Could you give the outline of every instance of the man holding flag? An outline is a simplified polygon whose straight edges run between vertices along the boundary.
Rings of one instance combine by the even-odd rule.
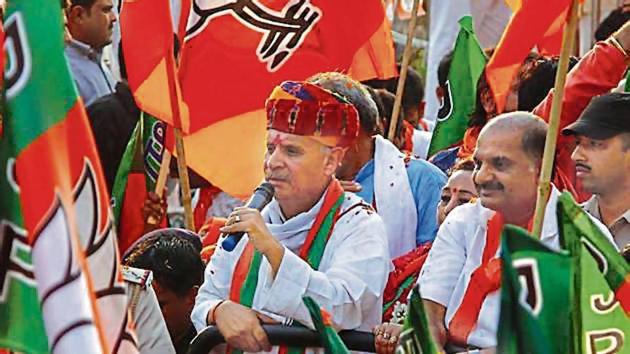
[[[546,123],[534,115],[522,111],[502,115],[494,119],[484,127],[480,134],[474,156],[476,166],[473,179],[479,191],[480,202],[460,206],[449,214],[442,225],[422,271],[419,281],[431,328],[440,345],[453,345],[460,348],[486,348],[495,346],[499,311],[499,293],[501,273],[501,263],[498,257],[501,232],[504,224],[512,224],[526,228],[531,227],[537,196],[537,182],[541,165],[547,128]],[[557,199],[560,193],[554,187],[546,206],[541,242],[557,251],[560,247],[558,227],[555,216]],[[612,244],[612,238],[604,226],[598,223]]]

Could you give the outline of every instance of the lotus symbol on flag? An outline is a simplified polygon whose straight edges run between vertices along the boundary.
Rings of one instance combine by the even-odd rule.
[[[126,308],[127,300],[124,285],[120,276],[119,263],[114,229],[110,216],[103,229],[99,230],[101,212],[99,208],[99,194],[93,169],[90,163],[86,160],[82,174],[74,188],[74,203],[71,207],[75,210],[77,238],[72,237],[71,224],[67,207],[57,199],[52,206],[42,229],[35,237],[32,248],[35,275],[47,332],[50,340],[51,351],[67,352],[68,348],[87,348],[99,342],[99,330],[106,345],[114,353],[134,352],[137,341],[131,331],[126,311],[116,311],[112,310]],[[68,304],[72,304],[72,308],[69,312]],[[99,318],[100,323],[96,322],[94,318]],[[54,257],[50,251],[55,250]]]
[[[290,0],[280,12],[271,9],[263,5],[257,0],[193,0],[193,11],[190,15],[186,32],[186,41],[201,33],[211,19],[226,15],[231,15],[246,27],[263,34],[256,52],[257,57],[262,63],[266,63],[268,72],[276,72],[300,46],[322,16],[321,10],[310,3],[310,0]]]

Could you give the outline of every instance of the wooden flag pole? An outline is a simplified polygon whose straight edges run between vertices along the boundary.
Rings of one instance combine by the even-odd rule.
[[[155,189],[155,193],[162,199],[164,189],[166,185],[167,179],[170,169],[170,163],[172,155],[168,149],[164,148],[158,177],[156,183]]]
[[[573,0],[569,12],[566,27],[563,34],[562,48],[558,66],[554,89],[554,93],[550,116],[549,123],[539,181],[537,198],[532,233],[535,236],[539,238],[541,234],[545,211],[547,202],[551,192],[551,178],[553,170],[557,139],[559,131],[560,118],[562,110],[562,105],[569,61],[570,56],[573,50],[578,14],[578,5],[577,0]]]
[[[403,53],[403,57],[401,67],[401,71],[399,76],[396,94],[387,137],[390,141],[394,141],[400,113],[405,81],[412,52],[412,44],[415,32],[417,21],[417,14],[420,1],[418,0],[414,0],[411,14],[412,15],[408,25],[406,46]]]
[[[182,203],[184,208],[185,225],[188,230],[194,231],[194,223],[192,209],[192,201],[191,192],[185,154],[182,132],[180,128],[175,128],[174,131],[177,156],[177,162],[178,172],[181,190]]]
[[[181,128],[175,126],[174,130],[175,144],[177,159],[178,174],[180,183],[182,202],[184,210],[185,227],[189,230],[194,231],[194,222],[191,204],[192,200],[184,146],[183,137]],[[181,127],[181,114],[179,104],[179,94],[175,85],[175,72],[168,69],[176,67],[175,59],[173,55],[167,55],[167,70],[168,82],[173,118],[173,122],[179,122],[179,126]]]

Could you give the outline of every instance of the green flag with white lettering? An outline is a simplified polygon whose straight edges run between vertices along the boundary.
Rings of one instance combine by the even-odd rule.
[[[459,20],[460,30],[456,40],[444,95],[443,103],[438,112],[437,120],[429,147],[428,156],[431,156],[440,151],[460,143],[468,126],[469,118],[475,107],[476,99],[477,83],[487,61],[486,57],[473,30],[473,20],[471,16],[464,16]]]
[[[567,252],[559,253],[553,251],[522,229],[507,224],[502,234],[502,263],[501,308],[498,332],[498,353],[514,354],[525,353],[547,354],[570,353],[571,334],[569,313],[571,312],[571,295],[573,279],[573,267],[571,258]]]
[[[575,297],[571,302],[574,306],[571,317],[573,326],[575,353],[630,353],[630,266],[618,252],[610,241],[566,191],[559,199],[558,208],[558,219],[563,247],[571,252],[576,272],[574,289]]]

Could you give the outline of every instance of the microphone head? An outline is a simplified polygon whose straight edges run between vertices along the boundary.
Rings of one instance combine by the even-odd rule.
[[[264,195],[265,199],[266,199],[267,203],[273,198],[275,192],[274,188],[272,184],[268,182],[264,182],[261,184],[255,189],[254,194]]]

